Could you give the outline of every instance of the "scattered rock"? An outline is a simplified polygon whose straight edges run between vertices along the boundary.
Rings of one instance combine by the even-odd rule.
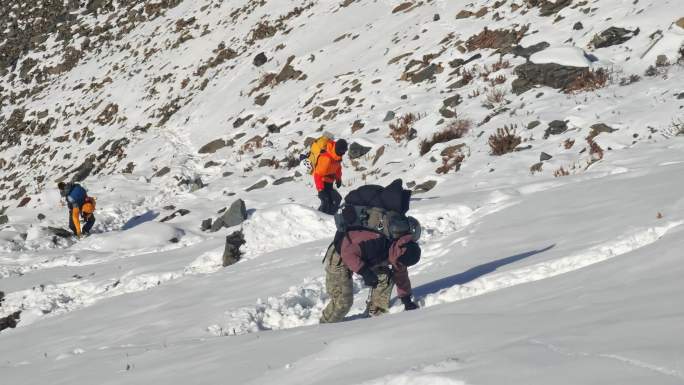
[[[218,166],[222,165],[221,164],[221,163],[214,161],[209,161],[204,164],[204,168],[208,168]]]
[[[656,67],[666,67],[670,65],[671,64],[667,56],[662,54],[657,56],[655,64]]]
[[[37,219],[42,221],[43,220],[47,217],[44,214],[40,213],[37,215]],[[1,219],[0,221],[1,223]]]
[[[406,78],[415,84],[428,80],[435,80],[435,74],[440,73],[444,69],[439,65],[434,63],[429,65],[423,69],[415,73],[406,73]]]
[[[273,185],[279,185],[290,182],[294,181],[295,177],[291,176],[292,177],[283,177],[278,179],[273,182]]]
[[[31,197],[24,197],[20,202],[17,207],[21,208],[22,207],[26,206],[31,200]]]
[[[263,188],[268,185],[268,181],[266,180],[262,180],[251,186],[244,191],[249,192],[254,190]]]
[[[219,150],[219,149],[223,148],[227,146],[227,142],[225,140],[221,139],[217,139],[208,143],[201,147],[198,151],[199,154],[212,154]]]
[[[211,229],[212,227],[212,222],[213,222],[212,218],[207,218],[201,222],[201,226],[200,226],[202,231],[207,231]]]
[[[440,20],[440,15],[438,14],[434,14],[433,18],[433,22],[434,20],[435,22]]]
[[[233,126],[234,128],[238,128],[242,126],[245,122],[249,121],[253,116],[253,114],[251,114],[247,116],[243,118],[244,117],[239,117],[233,122]]]
[[[550,122],[548,127],[545,132],[543,138],[547,140],[549,136],[554,135],[558,135],[564,133],[568,128],[567,123],[564,121],[559,120],[555,120],[551,122]]]
[[[684,29],[684,17],[681,18],[675,22],[676,25],[681,28]]]
[[[356,159],[361,157],[368,153],[371,149],[371,147],[369,147],[363,146],[356,142],[354,142],[350,145],[349,149],[348,154],[349,159]]]
[[[266,94],[262,94],[255,97],[254,102],[256,104],[260,106],[264,106],[270,97],[270,95]]]
[[[212,232],[216,232],[223,228],[224,226],[224,224],[222,218],[223,217],[219,217],[215,220],[214,220],[210,227],[210,231]]]
[[[385,149],[385,146],[383,145],[376,150],[376,153],[373,160],[372,165],[375,165],[380,158],[384,153]]]
[[[167,166],[164,167],[156,172],[157,173],[153,174],[153,177],[160,177],[165,175],[169,173],[172,170]]]
[[[607,47],[621,44],[629,40],[635,36],[639,34],[639,29],[632,31],[623,28],[615,27],[611,27],[595,35],[592,39],[590,43],[594,48],[603,48]]]
[[[73,233],[69,230],[67,230],[62,228],[47,226],[47,231],[58,237],[65,238],[67,239],[72,237]]]
[[[515,46],[512,50],[512,52],[515,56],[519,56],[529,60],[532,55],[536,53],[544,50],[550,47],[549,43],[544,41],[527,47],[523,47],[519,45]]]
[[[541,124],[541,122],[539,121],[532,121],[527,125],[527,129],[530,130],[535,128]]]
[[[0,318],[0,331],[1,331],[8,328],[15,328],[19,322],[21,311],[19,310],[4,317]]]
[[[474,16],[474,13],[470,11],[465,10],[461,10],[456,16],[456,19],[461,19],[468,18]]]
[[[253,64],[258,67],[262,66],[264,64],[269,60],[263,51],[255,56],[253,60]]]
[[[455,94],[454,96],[448,98],[443,101],[443,106],[446,107],[450,107],[452,108],[457,106],[462,103],[462,99],[460,95],[459,94]]]
[[[160,222],[166,222],[171,220],[179,216],[184,216],[190,213],[190,211],[186,209],[180,209],[176,211],[160,220]]]
[[[4,215],[0,216],[0,225],[8,224],[9,220],[7,215]]]
[[[573,30],[582,30],[584,28],[582,23],[578,21],[579,22],[576,22],[573,26]]]
[[[243,232],[240,230],[234,232],[226,237],[226,242],[222,260],[223,267],[229,266],[239,261],[242,254],[239,248],[246,243]]]
[[[551,155],[544,152],[543,151],[540,155],[540,160],[541,162],[552,159],[552,157]]]
[[[359,120],[355,120],[352,125],[351,129],[352,133],[354,133],[360,130],[364,127],[365,127],[365,123],[363,121]]]
[[[396,116],[395,112],[393,111],[388,111],[386,114],[386,115],[383,120],[383,122],[388,122],[393,120]]]
[[[601,123],[598,123],[591,126],[591,130],[589,135],[586,139],[592,139],[602,133],[611,133],[617,131],[617,129],[615,129],[605,124]]]
[[[241,199],[237,199],[239,200],[234,201],[231,205],[224,213],[220,218],[222,221],[224,227],[230,227],[238,225],[245,221],[247,218],[247,212],[245,202]]]
[[[423,193],[427,192],[431,190],[437,185],[437,181],[431,180],[430,180],[418,185],[417,185],[413,188],[413,192],[414,194]]]
[[[312,117],[315,119],[319,117],[324,113],[325,113],[325,109],[319,106],[315,106],[311,112],[312,113]]]

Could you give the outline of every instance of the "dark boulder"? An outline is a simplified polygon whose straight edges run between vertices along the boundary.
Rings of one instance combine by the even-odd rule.
[[[519,95],[537,86],[547,86],[552,88],[564,90],[579,78],[588,76],[590,69],[583,67],[572,67],[553,63],[537,64],[527,62],[515,68],[515,73],[519,77],[512,82],[512,90],[515,94]]]
[[[615,27],[611,27],[595,35],[592,39],[590,43],[592,45],[596,48],[603,48],[624,43],[640,33],[638,28],[632,31],[623,28]]]
[[[198,153],[203,154],[209,154],[214,153],[220,149],[226,147],[227,145],[226,141],[222,139],[217,139],[215,140],[210,142],[201,147],[198,151]]]
[[[541,162],[552,159],[552,156],[550,154],[543,152],[540,155],[540,160]]]
[[[240,247],[246,243],[243,232],[241,230],[232,233],[226,237],[226,242],[224,251],[222,259],[222,263],[223,267],[229,266],[239,261],[242,254]]]
[[[523,47],[519,45],[515,46],[512,50],[512,52],[515,56],[519,56],[528,59],[534,54],[543,50],[551,46],[546,42],[541,42],[527,47]]]
[[[361,157],[368,153],[371,149],[371,147],[369,147],[363,146],[356,142],[354,142],[350,145],[349,149],[348,154],[349,159],[356,159]]]
[[[206,231],[211,229],[212,227],[212,222],[213,222],[212,218],[207,218],[201,222],[201,226],[200,226],[202,231]]]
[[[160,220],[160,222],[166,222],[171,220],[179,216],[184,216],[190,213],[190,211],[186,209],[180,209],[176,211]]]
[[[15,312],[14,312],[4,317],[0,318],[0,331],[1,331],[8,328],[15,328],[19,321],[21,312],[20,310]]]
[[[551,135],[559,135],[567,131],[568,127],[566,122],[564,121],[559,120],[555,120],[551,122],[550,122],[547,129],[546,130],[543,137],[544,139],[548,139]]]
[[[262,66],[264,64],[268,61],[268,59],[265,53],[263,51],[255,56],[253,60],[253,64],[258,67]]]
[[[413,192],[414,194],[423,193],[427,192],[431,190],[437,185],[437,181],[431,180],[430,180],[418,185],[417,185],[413,188]]]
[[[268,185],[268,181],[266,180],[262,180],[247,188],[245,191],[249,192],[255,190],[263,188]]]

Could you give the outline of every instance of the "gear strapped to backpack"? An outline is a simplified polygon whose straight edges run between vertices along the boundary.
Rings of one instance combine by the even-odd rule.
[[[325,152],[328,142],[333,141],[333,136],[326,133],[317,139],[311,144],[309,152],[305,155],[301,156],[303,164],[304,164],[309,174],[313,174],[320,155]]]
[[[411,191],[402,189],[402,179],[397,179],[387,186],[367,185],[352,191],[345,197],[345,203],[340,212],[334,215],[337,231],[334,242],[335,248],[339,253],[342,238],[350,231],[359,230],[373,231],[384,236],[389,240],[397,239],[404,235],[411,234],[415,242],[419,239],[421,232],[420,224],[415,218],[406,216],[409,206]]]

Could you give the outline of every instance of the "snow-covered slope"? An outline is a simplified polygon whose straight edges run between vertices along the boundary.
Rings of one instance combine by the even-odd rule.
[[[1,5],[6,26],[0,45],[0,195],[7,221],[0,229],[0,318],[21,311],[17,328],[0,331],[2,380],[25,384],[158,383],[313,384],[684,383],[684,316],[681,305],[682,159],[684,123],[683,6],[679,0],[645,1],[406,1],[92,1],[85,5],[61,0]],[[407,314],[396,304],[389,316],[358,320],[368,292],[358,280],[350,323],[317,325],[326,297],[321,257],[335,230],[331,217],[316,212],[317,200],[309,177],[293,161],[322,130],[349,140],[359,157],[345,160],[343,193],[366,182],[384,184],[400,177],[415,190],[411,212],[424,225],[423,260],[409,271],[421,309]],[[98,200],[96,234],[79,242],[54,237],[48,226],[64,227],[66,216],[54,186],[56,180],[80,180]],[[225,236],[236,228],[205,232],[199,224],[239,198],[246,201],[249,217],[241,226],[246,242],[242,261],[221,268]],[[391,130],[411,113],[409,128]],[[496,138],[509,131],[508,147]]]

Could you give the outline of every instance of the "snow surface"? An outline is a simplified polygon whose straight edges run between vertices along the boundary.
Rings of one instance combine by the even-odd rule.
[[[591,61],[587,57],[585,53],[581,48],[573,47],[551,47],[530,56],[530,62],[538,64],[552,63],[574,67],[588,67],[591,65]]]
[[[550,384],[684,384],[684,318],[681,252],[684,247],[684,140],[673,131],[673,124],[682,118],[683,67],[675,64],[625,87],[616,78],[605,88],[588,93],[564,94],[547,88],[517,96],[508,93],[497,109],[486,106],[490,82],[501,74],[506,78],[500,89],[510,89],[514,67],[526,60],[505,54],[511,66],[488,74],[456,91],[464,99],[457,116],[474,122],[465,138],[437,145],[420,157],[417,143],[440,130],[442,100],[455,94],[444,87],[457,79],[447,62],[476,53],[459,53],[455,43],[437,44],[450,32],[463,41],[482,30],[532,24],[521,45],[548,41],[552,47],[533,56],[532,61],[588,66],[583,50],[594,34],[612,25],[643,29],[627,43],[590,52],[617,77],[641,74],[663,53],[674,63],[684,32],[671,26],[682,0],[631,2],[601,0],[587,5],[596,10],[585,13],[578,7],[563,8],[559,18],[512,11],[508,4],[482,18],[453,19],[462,8],[475,12],[490,1],[428,1],[408,12],[391,13],[398,2],[360,0],[341,7],[339,2],[319,2],[289,23],[292,30],[248,47],[242,41],[257,21],[289,13],[293,2],[273,2],[233,21],[229,13],[248,1],[224,2],[202,9],[208,1],[188,1],[133,30],[124,42],[162,48],[180,19],[194,16],[211,26],[208,34],[151,55],[148,61],[113,47],[83,61],[26,106],[38,110],[72,101],[82,109],[99,98],[116,101],[129,121],[109,127],[95,126],[97,140],[76,147],[52,140],[56,160],[82,159],[109,139],[131,138],[125,159],[84,182],[99,203],[93,235],[81,241],[53,239],[46,227],[63,226],[67,216],[51,181],[64,173],[53,163],[22,169],[21,181],[47,174],[50,184],[31,191],[32,203],[20,209],[12,200],[7,223],[0,228],[0,288],[6,295],[0,316],[22,310],[18,328],[0,331],[0,382],[16,384],[357,384],[361,385]],[[354,305],[346,323],[319,326],[318,319],[327,300],[322,259],[334,231],[333,219],[316,211],[317,201],[309,176],[296,176],[297,169],[258,167],[260,159],[281,159],[302,150],[304,138],[318,135],[321,128],[373,149],[355,164],[345,159],[343,194],[364,183],[388,183],[398,177],[417,183],[437,181],[435,189],[413,196],[410,213],[424,224],[423,259],[409,271],[420,310],[405,313],[396,299],[389,315],[372,319],[360,318],[369,292],[355,276]],[[272,96],[262,108],[247,94],[267,72],[279,72],[291,54],[307,78],[265,88]],[[398,80],[409,62],[437,52],[445,69],[434,81],[418,85]],[[202,219],[215,218],[237,198],[245,199],[249,218],[240,226],[212,233],[199,230]],[[222,40],[244,50],[244,55],[208,72],[206,89],[201,92],[193,74]],[[398,143],[388,137],[386,111],[419,113],[417,140]],[[504,125],[515,125],[527,149],[500,156],[489,155],[488,136]],[[128,131],[151,120],[149,110],[182,94],[189,99],[168,122],[145,133]],[[225,236],[240,228],[245,232],[244,259],[226,269],[221,266]],[[469,152],[458,173],[436,174],[445,147],[464,142]],[[327,100],[354,97],[350,109],[329,120],[312,119],[309,110]],[[593,138],[605,150],[603,159],[593,162],[585,140],[596,122],[617,130]],[[72,88],[80,82],[107,76],[113,80],[103,91],[84,96]],[[244,147],[253,135],[266,135],[268,125],[289,122],[280,133],[266,136],[262,149]],[[235,145],[208,155],[196,151],[210,140],[236,138]],[[467,68],[477,73],[500,62],[492,50],[480,50],[484,58]],[[171,70],[175,82],[156,85],[160,98],[148,96],[151,78]],[[542,140],[549,121],[566,120],[568,131]],[[207,186],[195,191],[179,185],[179,179],[201,176]],[[554,155],[537,174],[529,172],[542,151]],[[258,69],[251,64],[254,54],[265,51],[271,60]],[[1,155],[21,165],[21,145]],[[194,98],[183,93],[177,83],[191,77]],[[190,212],[163,223],[159,220],[182,208]],[[255,114],[251,121],[233,129],[235,118]],[[653,46],[649,35],[660,28],[665,37]],[[90,124],[99,111],[83,111],[83,124]],[[61,122],[52,136],[68,134],[72,128]],[[137,163],[132,175],[119,172],[130,161]],[[264,189],[245,191],[261,179],[269,183]],[[365,128],[352,134],[351,125],[360,118]],[[152,176],[165,165],[172,169],[166,177]],[[404,53],[412,54],[392,66],[387,62]],[[553,173],[563,167],[570,175],[555,178]],[[586,30],[572,30],[576,21],[583,21]],[[374,162],[376,151],[383,146],[385,154]],[[294,181],[275,185],[284,176]],[[128,68],[114,72],[114,63]]]

